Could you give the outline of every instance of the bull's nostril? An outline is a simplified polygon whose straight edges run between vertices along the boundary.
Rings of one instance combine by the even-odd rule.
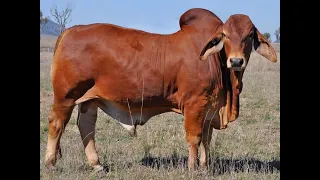
[[[230,62],[232,67],[241,67],[244,62],[245,61],[241,58],[230,58]]]

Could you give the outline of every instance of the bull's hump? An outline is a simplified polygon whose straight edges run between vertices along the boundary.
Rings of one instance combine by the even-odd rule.
[[[188,26],[194,25],[196,24],[205,18],[209,17],[216,19],[221,21],[214,13],[206,9],[200,8],[193,8],[188,10],[183,14],[181,16],[179,22],[180,28],[183,29],[183,27]],[[209,19],[211,18],[207,18]],[[207,21],[206,23],[208,23]]]

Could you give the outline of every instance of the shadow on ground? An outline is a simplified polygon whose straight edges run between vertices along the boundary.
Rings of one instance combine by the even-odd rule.
[[[211,158],[210,157],[209,164],[209,168],[213,170],[214,175],[221,175],[226,173],[235,172],[265,172],[267,173],[280,172],[280,160],[274,160],[268,162],[250,158],[238,159]],[[154,157],[147,155],[140,162],[142,165],[158,169],[160,168],[173,168],[182,167],[187,168],[187,157],[180,157],[176,155],[172,155],[168,157]]]

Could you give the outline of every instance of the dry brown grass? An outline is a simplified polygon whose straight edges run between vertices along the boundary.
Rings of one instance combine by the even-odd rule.
[[[188,154],[182,116],[172,113],[166,113],[153,117],[146,125],[138,127],[138,138],[131,138],[124,128],[109,116],[99,111],[96,130],[96,145],[101,162],[110,170],[103,179],[168,179],[234,179],[280,179],[280,91],[280,62],[273,64],[254,52],[253,53],[244,76],[244,87],[241,96],[241,102],[240,117],[226,129],[221,131],[214,131],[213,137],[210,149],[211,155],[211,162],[209,174],[205,175],[198,172],[188,173],[186,161]],[[63,157],[57,163],[58,171],[48,171],[43,165],[46,146],[48,126],[47,119],[52,103],[52,90],[49,72],[51,63],[40,63],[40,101],[40,175],[41,179],[97,179],[97,175],[91,175],[91,169],[87,162],[80,136],[76,123],[76,108],[61,140],[62,153]],[[280,50],[280,46],[275,48]],[[280,51],[278,54],[280,60]]]

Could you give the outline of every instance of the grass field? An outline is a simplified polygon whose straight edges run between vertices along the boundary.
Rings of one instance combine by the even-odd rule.
[[[108,172],[102,179],[123,179],[127,180],[158,179],[174,180],[183,179],[224,179],[228,180],[239,179],[253,180],[260,179],[280,179],[280,61],[275,64],[270,62],[259,55],[253,52],[243,80],[244,84],[240,101],[241,105],[239,118],[234,122],[230,123],[227,129],[219,131],[214,131],[210,149],[211,157],[210,170],[208,174],[203,174],[199,172],[188,173],[187,160],[188,151],[183,124],[183,116],[172,113],[166,113],[153,117],[145,126],[138,126],[138,138],[131,138],[124,128],[109,116],[99,111],[96,130],[96,144],[100,161],[108,168]],[[50,66],[52,58],[52,53],[40,53],[40,179],[99,179],[98,175],[91,175],[92,171],[87,161],[79,132],[76,123],[77,108],[76,107],[61,140],[62,157],[57,163],[58,170],[52,171],[47,170],[44,165],[44,160],[48,129],[47,117],[52,105],[53,97],[50,75]],[[280,44],[274,44],[275,48],[280,59]]]

